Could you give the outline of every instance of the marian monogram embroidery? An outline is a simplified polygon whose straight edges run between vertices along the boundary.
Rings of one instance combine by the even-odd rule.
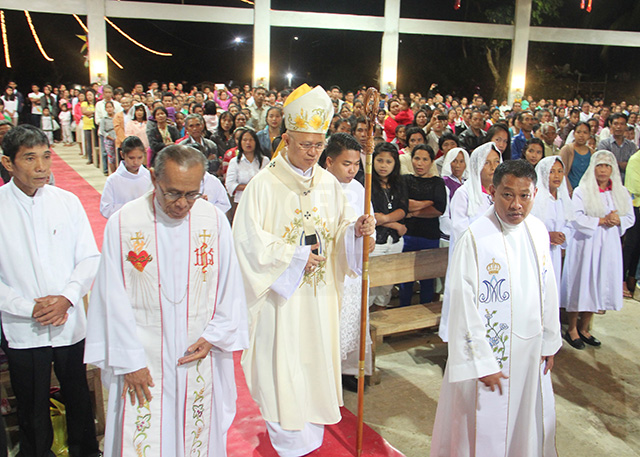
[[[510,293],[507,291],[502,292],[502,288],[506,280],[503,278],[498,280],[497,276],[501,269],[501,265],[495,262],[495,258],[493,258],[491,263],[488,264],[486,268],[491,277],[489,281],[485,280],[482,281],[486,288],[485,293],[481,293],[478,300],[482,303],[497,302],[503,302],[510,298]]]
[[[202,269],[203,281],[206,281],[207,268],[214,265],[214,253],[213,248],[208,245],[207,243],[213,235],[207,233],[207,231],[205,228],[198,236],[199,239],[202,240],[202,244],[194,250],[196,260],[194,265]]]
[[[135,235],[130,237],[130,240],[132,244],[132,250],[129,251],[126,258],[127,261],[131,262],[135,269],[141,272],[143,272],[147,264],[153,260],[152,256],[148,254],[145,248],[148,242],[145,236],[140,232],[136,232]]]

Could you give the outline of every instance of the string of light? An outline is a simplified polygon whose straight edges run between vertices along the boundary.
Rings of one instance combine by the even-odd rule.
[[[590,13],[592,10],[592,0],[589,0],[587,5],[586,7],[586,11]],[[582,0],[581,3],[581,9],[585,9],[585,0]]]
[[[109,52],[106,52],[107,56],[119,69],[123,69],[123,66],[114,58],[112,56]]]
[[[32,35],[41,53],[46,60],[51,62],[55,60],[54,59],[48,56],[43,47],[38,36],[34,26],[32,22],[31,17],[28,11],[24,9],[24,13],[27,19],[27,21],[31,30]]]
[[[5,59],[5,63],[7,68],[11,68],[11,62],[9,52],[8,42],[6,28],[4,12],[3,10],[0,10],[0,20],[2,36],[3,46]]]
[[[75,14],[73,14],[73,16],[82,28],[88,35],[89,31],[89,30],[80,18]],[[106,54],[109,59],[120,69],[124,69],[122,65],[108,52]]]
[[[110,25],[117,31],[127,39],[141,48],[151,53],[162,56],[172,56],[172,53],[167,53],[156,51],[143,45],[131,37],[118,27],[111,21],[105,16],[105,21]]]

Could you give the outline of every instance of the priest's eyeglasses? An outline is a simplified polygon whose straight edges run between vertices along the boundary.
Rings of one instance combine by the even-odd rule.
[[[164,197],[167,201],[172,203],[177,201],[184,197],[188,202],[193,202],[203,196],[203,194],[199,192],[189,192],[185,193],[171,192],[166,192],[159,186],[162,192]]]
[[[325,144],[323,143],[311,143],[308,142],[304,143],[298,143],[298,146],[302,151],[307,152],[313,149],[317,152],[321,152],[324,150]]]

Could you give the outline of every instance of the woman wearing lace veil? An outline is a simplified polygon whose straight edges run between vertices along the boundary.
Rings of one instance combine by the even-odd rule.
[[[569,324],[565,339],[576,349],[584,348],[585,343],[594,346],[602,344],[589,331],[589,324],[595,312],[622,309],[622,300],[623,262],[620,238],[635,221],[630,194],[623,186],[616,158],[610,151],[601,150],[592,155],[589,166],[573,194],[573,203],[576,215],[573,224],[573,233],[569,239],[561,290],[561,306],[567,310]]]

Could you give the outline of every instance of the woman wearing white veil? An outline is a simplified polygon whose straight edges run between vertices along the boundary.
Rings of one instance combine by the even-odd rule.
[[[447,207],[440,219],[440,228],[441,234],[440,247],[448,247],[451,227],[451,201],[456,192],[467,180],[469,176],[469,155],[465,149],[456,147],[448,151],[444,158],[440,177],[441,176],[445,182],[447,198]]]
[[[461,187],[457,189],[450,203],[450,214],[451,218],[450,235],[449,258],[452,258],[455,242],[470,225],[474,221],[485,213],[493,203],[489,194],[494,172],[497,167],[502,161],[499,151],[494,143],[488,142],[475,149],[471,155],[468,164],[469,177]],[[447,281],[445,279],[445,290],[443,300],[439,330],[439,336],[444,342],[448,342],[448,317],[450,305],[450,291],[446,285]],[[450,269],[448,265],[447,274]]]
[[[537,175],[537,192],[531,213],[543,221],[550,235],[550,252],[556,278],[556,284],[561,285],[562,255],[562,250],[567,248],[566,240],[570,237],[571,223],[575,217],[572,203],[569,195],[564,173],[564,164],[560,156],[551,156],[541,160],[535,168]]]
[[[594,313],[600,311],[621,309],[622,303],[623,260],[620,238],[635,221],[630,194],[623,186],[616,158],[610,151],[600,150],[593,154],[590,164],[573,194],[573,203],[576,216],[573,222],[573,232],[568,243],[561,292],[561,306],[566,309],[569,323],[565,338],[575,349],[583,349],[585,343],[594,346],[602,344],[589,333],[589,325]]]

